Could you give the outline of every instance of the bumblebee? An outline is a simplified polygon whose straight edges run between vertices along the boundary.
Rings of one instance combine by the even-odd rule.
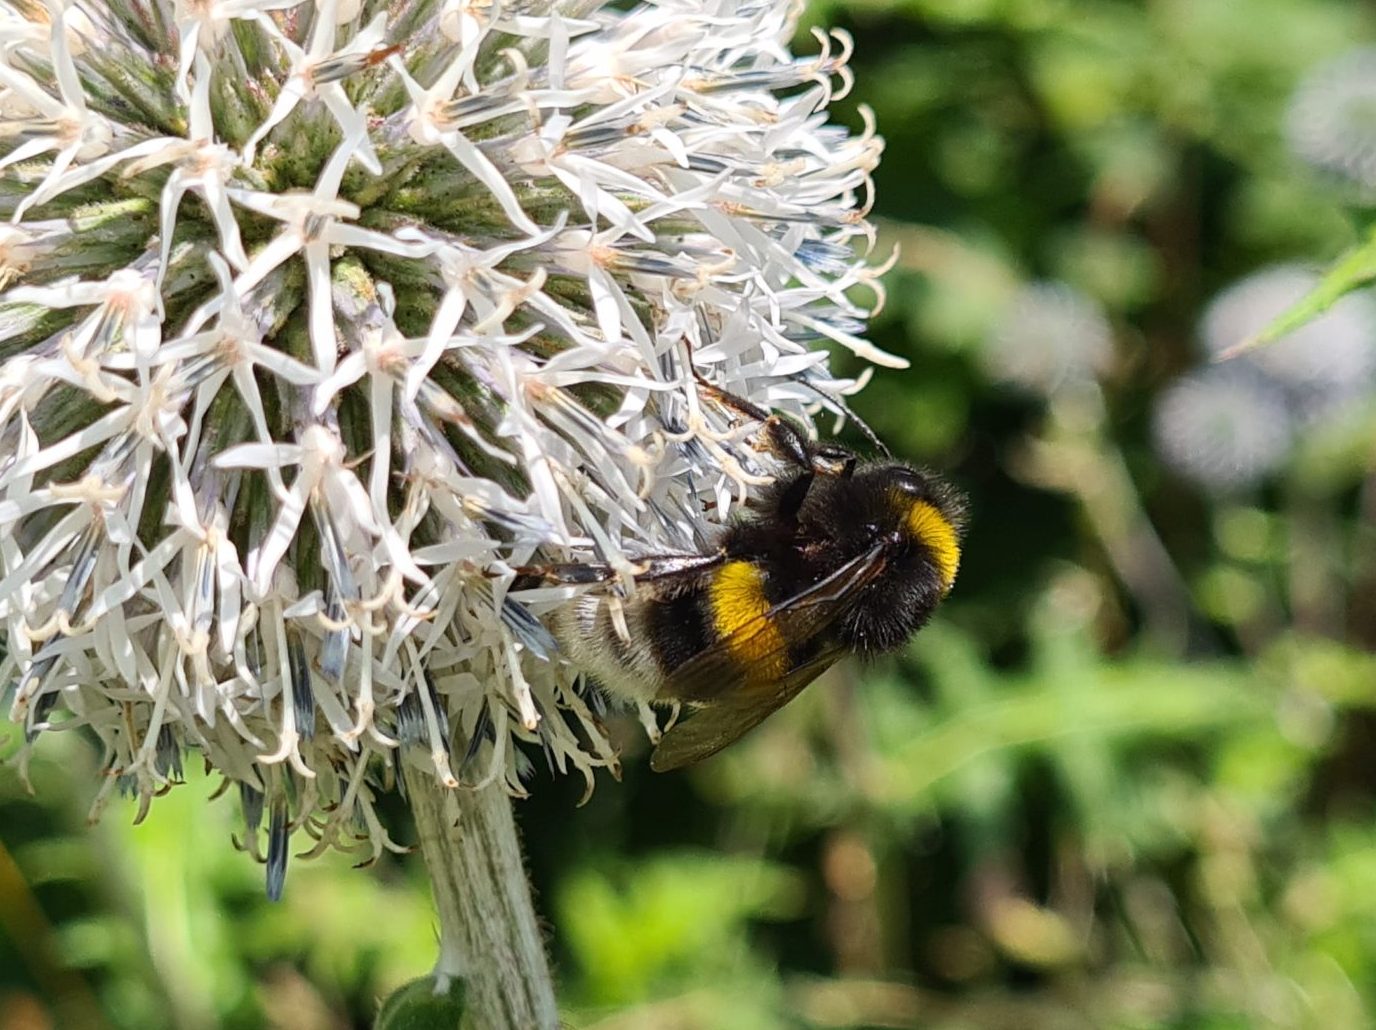
[[[963,496],[932,473],[892,460],[864,460],[842,447],[812,442],[794,423],[709,387],[718,399],[761,423],[760,445],[783,463],[784,473],[723,530],[711,553],[642,558],[633,595],[614,602],[606,590],[587,592],[556,611],[547,621],[565,657],[614,697],[660,704],[678,702],[692,710],[664,733],[650,760],[660,772],[705,759],[745,735],[847,653],[870,657],[897,649],[925,624],[955,582],[966,510]],[[606,566],[584,565],[525,570],[548,582],[610,583],[614,576]]]

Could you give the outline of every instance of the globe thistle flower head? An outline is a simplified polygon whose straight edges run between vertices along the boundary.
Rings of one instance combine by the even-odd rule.
[[[1015,295],[984,344],[984,359],[992,374],[1031,392],[1049,396],[1070,383],[1090,381],[1107,370],[1112,358],[1112,329],[1099,303],[1070,286],[1059,282],[1030,282]]]
[[[1291,98],[1285,124],[1287,139],[1292,152],[1318,170],[1347,185],[1361,198],[1368,202],[1376,195],[1376,47],[1355,49],[1319,65],[1306,76]]]
[[[1162,394],[1155,407],[1153,427],[1157,450],[1168,465],[1210,492],[1225,494],[1251,487],[1275,471],[1287,460],[1293,439],[1293,421],[1283,398],[1272,385],[1243,366],[1208,366],[1185,375]]]
[[[556,769],[590,772],[616,759],[538,616],[568,596],[560,587],[512,593],[513,567],[543,559],[604,561],[631,582],[635,555],[688,550],[770,471],[721,406],[696,391],[689,350],[717,386],[800,417],[857,385],[828,375],[823,342],[893,365],[861,336],[868,311],[850,297],[854,286],[876,287],[864,211],[880,141],[825,124],[827,102],[848,83],[848,40],[822,36],[817,56],[791,55],[792,3],[676,0],[636,7],[424,0],[13,0],[0,4],[0,214],[0,632],[10,713],[31,742],[48,729],[88,727],[104,744],[107,781],[147,801],[177,774],[186,748],[239,787],[252,847],[267,811],[269,879],[280,890],[287,833],[304,827],[322,846],[386,847],[372,804],[401,759],[426,761],[445,784],[500,781],[519,792],[531,745]]]
[[[1280,390],[1298,421],[1305,425],[1339,412],[1359,398],[1369,396],[1376,379],[1376,299],[1366,290],[1345,295],[1325,313],[1270,344],[1251,349],[1235,360],[1253,369]],[[1207,308],[1201,324],[1201,333],[1208,353],[1216,357],[1262,332],[1269,324],[1318,285],[1319,275],[1300,266],[1283,264],[1254,273],[1220,293]]]

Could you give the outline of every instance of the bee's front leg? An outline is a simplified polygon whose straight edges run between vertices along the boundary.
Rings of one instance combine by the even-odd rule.
[[[832,444],[814,444],[791,420],[773,414],[765,420],[762,435],[765,449],[780,459],[794,465],[799,471],[785,486],[775,502],[775,509],[779,517],[785,520],[793,520],[801,509],[815,477],[847,478],[852,474],[857,462],[856,454],[846,449]]]

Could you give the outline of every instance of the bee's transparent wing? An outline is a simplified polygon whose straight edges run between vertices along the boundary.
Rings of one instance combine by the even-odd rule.
[[[857,591],[872,581],[886,565],[886,545],[878,544],[818,582],[741,625],[736,631],[690,658],[668,675],[658,694],[659,701],[718,702],[723,698],[757,694],[767,697],[795,672],[791,667],[782,678],[756,678],[751,671],[790,660],[789,646],[818,639],[850,610]],[[753,669],[745,667],[737,656],[743,652],[751,655]],[[811,656],[797,667],[810,666],[814,660]]]
[[[820,654],[790,670],[783,678],[769,683],[767,689],[741,689],[694,713],[668,730],[651,756],[651,767],[657,771],[667,771],[697,762],[714,754],[737,740],[795,697],[799,692],[838,660],[844,653],[844,648],[834,645],[823,650]]]

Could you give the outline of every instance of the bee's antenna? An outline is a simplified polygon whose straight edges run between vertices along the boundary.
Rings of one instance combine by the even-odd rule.
[[[827,404],[832,405],[845,417],[854,423],[874,447],[886,458],[893,458],[892,452],[867,423],[851,409],[841,397],[827,392],[806,378],[796,378],[795,381],[812,390]]]
[[[700,387],[717,401],[756,421],[767,422],[772,418],[779,418],[754,404],[711,383],[697,370],[693,355],[693,345],[687,334],[683,334],[682,340],[686,355],[686,363],[688,370]],[[872,445],[886,458],[892,458],[893,454],[868,424],[861,418],[838,396],[827,392],[806,378],[791,377],[793,381],[810,389],[829,405],[855,424]]]

